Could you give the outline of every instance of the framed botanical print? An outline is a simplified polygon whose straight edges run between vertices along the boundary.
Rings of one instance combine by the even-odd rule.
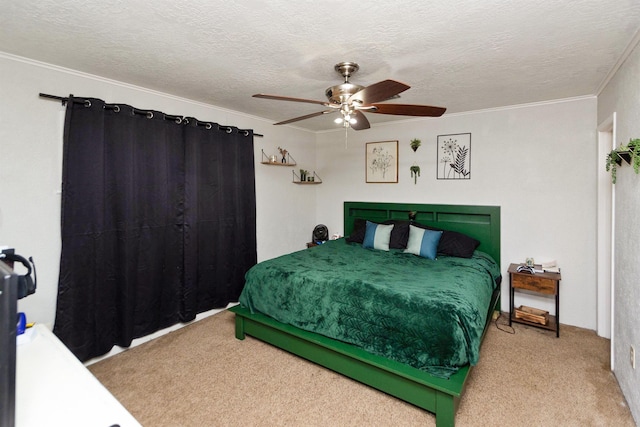
[[[439,135],[437,138],[437,179],[454,180],[470,180],[470,170],[471,140],[471,133],[463,133],[459,134]]]
[[[372,142],[366,143],[366,154],[365,158],[366,164],[366,183],[398,183],[398,140],[394,141],[390,141]]]

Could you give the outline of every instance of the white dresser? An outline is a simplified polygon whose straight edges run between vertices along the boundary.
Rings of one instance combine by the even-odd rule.
[[[16,427],[62,426],[67,427],[109,427],[115,425],[122,427],[135,427],[142,426],[84,366],[45,325],[36,325],[19,338],[17,352],[16,395]]]

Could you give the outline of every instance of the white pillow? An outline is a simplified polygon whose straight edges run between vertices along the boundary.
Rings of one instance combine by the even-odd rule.
[[[370,248],[387,251],[389,250],[390,237],[394,224],[389,225],[377,224],[366,220],[366,230],[364,239],[362,245],[365,248]]]
[[[436,259],[438,244],[443,232],[439,231],[424,229],[410,225],[409,232],[409,236],[406,250],[403,252],[409,253],[430,259]]]

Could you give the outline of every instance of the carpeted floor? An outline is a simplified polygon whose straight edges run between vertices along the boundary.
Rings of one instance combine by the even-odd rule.
[[[234,314],[225,311],[90,366],[90,370],[145,427],[232,426],[435,426],[435,417],[429,413],[249,337],[242,341],[234,338]],[[600,338],[592,331],[562,325],[559,339],[551,332],[514,323],[515,334],[508,334],[491,325],[482,347],[480,362],[472,371],[456,417],[456,426],[636,426],[609,366],[609,340]],[[510,330],[503,316],[499,321],[500,328]]]

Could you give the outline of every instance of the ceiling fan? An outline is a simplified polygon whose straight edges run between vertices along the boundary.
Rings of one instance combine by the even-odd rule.
[[[346,128],[350,127],[356,130],[370,129],[370,123],[362,112],[382,114],[430,117],[439,117],[445,112],[446,108],[422,105],[404,104],[383,104],[379,103],[399,96],[397,95],[411,87],[401,82],[387,79],[366,87],[354,84],[349,82],[349,77],[359,70],[359,65],[353,62],[341,62],[335,65],[334,69],[344,77],[344,83],[327,88],[325,92],[328,101],[323,101],[264,94],[256,94],[252,97],[260,98],[316,104],[323,105],[329,109],[275,123],[275,125],[281,125],[340,111],[341,117],[336,118],[335,122],[340,123]]]

